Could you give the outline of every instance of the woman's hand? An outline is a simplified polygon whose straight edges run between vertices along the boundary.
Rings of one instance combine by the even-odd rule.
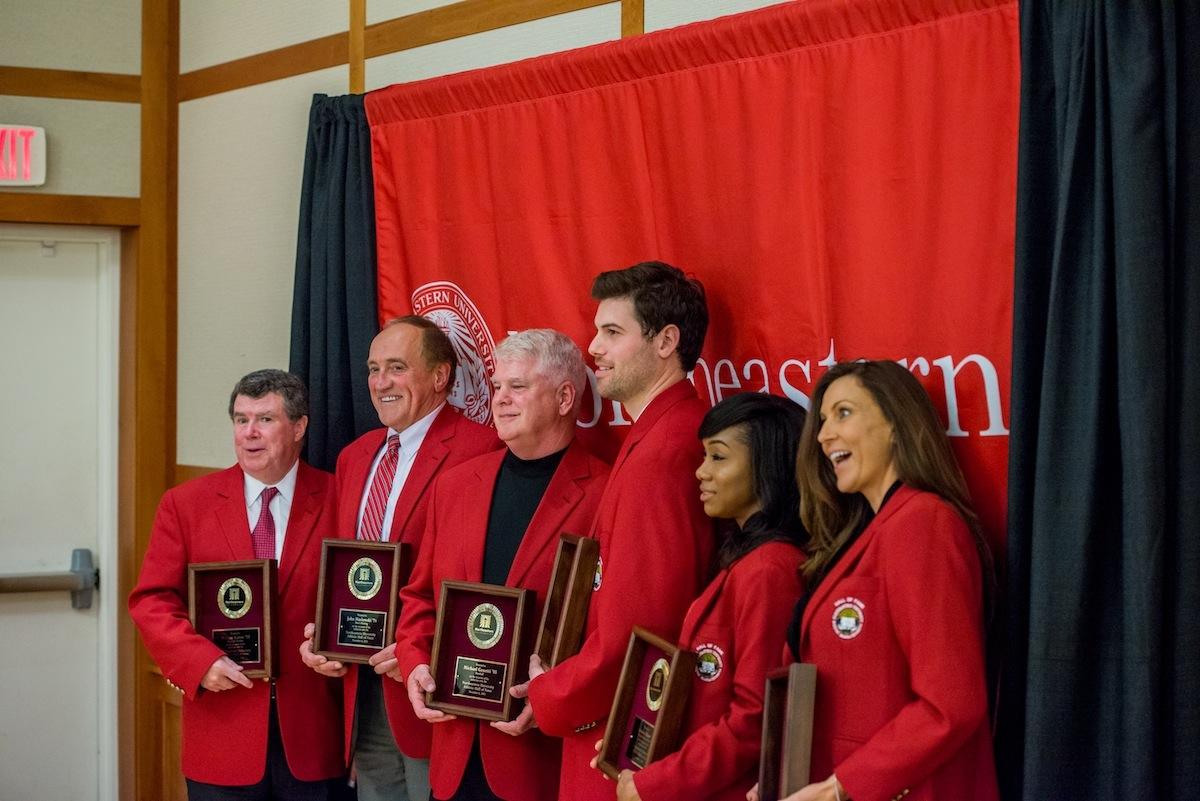
[[[838,781],[835,775],[831,775],[828,779],[822,782],[807,785],[795,793],[786,797],[783,801],[849,801],[848,795]]]
[[[642,801],[634,783],[634,772],[626,768],[619,773],[617,784],[616,793],[618,801]]]

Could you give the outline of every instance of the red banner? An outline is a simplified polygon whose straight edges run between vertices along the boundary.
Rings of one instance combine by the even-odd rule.
[[[712,320],[703,358],[691,378],[710,403],[747,389],[787,395],[806,405],[814,383],[834,360],[889,357],[905,363],[922,381],[940,409],[993,542],[1002,541],[1005,510],[1019,72],[1017,6],[1012,0],[818,0],[789,4],[592,48],[383,90],[367,96],[376,187],[380,318],[415,312],[440,320],[465,354],[455,401],[477,417],[486,416],[491,349],[508,331],[534,327],[561,328],[585,348],[593,333],[590,282],[597,273],[649,259],[665,259],[702,279],[708,291]],[[615,404],[588,397],[581,422],[601,452],[609,451],[629,420]]]

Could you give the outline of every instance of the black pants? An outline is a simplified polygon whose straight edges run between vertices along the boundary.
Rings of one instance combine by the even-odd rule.
[[[480,749],[480,738],[477,730],[469,759],[465,767],[462,779],[458,788],[449,801],[503,801],[493,793],[487,782],[483,766]]]
[[[337,780],[302,781],[294,777],[287,764],[282,745],[279,729],[274,694],[273,690],[270,705],[266,770],[263,779],[254,785],[230,786],[203,783],[187,779],[188,801],[330,801],[333,788]]]

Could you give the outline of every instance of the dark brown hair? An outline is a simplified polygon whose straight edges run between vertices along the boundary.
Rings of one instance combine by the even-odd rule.
[[[819,411],[828,387],[839,378],[853,375],[873,399],[892,428],[891,454],[898,478],[906,485],[938,495],[953,507],[964,520],[976,542],[984,577],[985,601],[990,601],[994,579],[991,553],[970,503],[968,488],[928,394],[912,374],[896,362],[881,360],[846,362],[835,365],[819,380],[813,393],[811,409],[802,431],[797,462],[797,479],[800,489],[800,517],[810,536],[809,557],[801,569],[808,580],[823,574],[830,562],[871,512],[868,502],[860,493],[846,494],[837,490],[835,473],[818,440],[823,419]]]
[[[591,292],[593,299],[628,298],[633,304],[635,316],[645,337],[652,337],[668,325],[675,324],[679,331],[679,342],[676,352],[684,372],[691,372],[699,358],[706,334],[709,320],[705,291],[699,279],[688,276],[676,267],[660,261],[641,262],[625,269],[601,272],[594,281]]]

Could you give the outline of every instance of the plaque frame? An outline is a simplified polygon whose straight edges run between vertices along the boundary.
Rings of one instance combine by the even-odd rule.
[[[452,689],[439,682],[436,691],[424,693],[426,706],[453,715],[487,721],[511,721],[523,704],[509,694],[510,687],[523,682],[514,679],[526,675],[533,630],[528,621],[535,604],[537,594],[530,589],[455,580],[442,580],[440,589],[430,664],[430,671],[436,682],[442,666],[442,660],[468,658],[483,662],[502,663],[506,669],[501,685],[502,700],[494,710],[452,700]],[[451,653],[455,641],[448,628],[461,626],[466,620],[449,620],[447,610],[453,595],[472,597],[476,605],[500,602],[505,606],[514,605],[513,620],[504,622],[505,631],[500,634],[497,652],[484,658]]]
[[[653,724],[654,729],[647,751],[645,764],[649,764],[675,750],[678,746],[688,698],[693,680],[696,655],[693,651],[681,648],[636,625],[631,633],[628,647],[598,757],[597,766],[606,776],[615,780],[623,768],[637,770],[636,766],[621,764],[621,748],[632,730],[635,696],[646,691],[639,681],[649,656],[660,653],[669,665],[669,672]]]
[[[760,801],[778,801],[809,784],[817,668],[813,663],[793,663],[769,672],[765,681],[763,703],[763,719],[758,784]]]
[[[583,638],[585,621],[592,591],[595,571],[599,556],[599,543],[596,539],[564,533],[560,536],[533,653],[539,654],[544,668],[549,669],[578,652]]]
[[[249,578],[251,584],[258,584],[264,597],[254,601],[263,603],[260,642],[261,668],[244,668],[243,675],[250,679],[260,678],[269,679],[277,677],[278,653],[278,639],[275,635],[274,628],[277,617],[277,563],[274,558],[220,562],[192,563],[187,565],[188,616],[191,626],[199,634],[212,641],[211,633],[214,629],[204,631],[197,627],[200,614],[198,604],[203,601],[198,596],[201,577],[206,574],[228,574],[230,578]],[[255,625],[239,624],[240,618],[228,619],[228,628],[255,628]]]
[[[313,639],[313,652],[329,659],[345,663],[368,664],[370,656],[394,642],[400,608],[398,595],[411,570],[411,546],[401,542],[379,542],[337,538],[322,539],[320,564],[316,594],[315,629]],[[352,601],[368,608],[361,611],[386,613],[384,640],[380,648],[340,646],[334,637],[329,641],[326,635],[327,617],[336,605],[330,600],[336,586],[339,590],[341,585],[329,582],[331,552],[348,551],[365,556],[391,554],[391,570],[386,572],[378,595],[370,601]],[[390,596],[385,606],[377,598],[388,592],[390,587]],[[338,576],[337,583],[345,577]]]

